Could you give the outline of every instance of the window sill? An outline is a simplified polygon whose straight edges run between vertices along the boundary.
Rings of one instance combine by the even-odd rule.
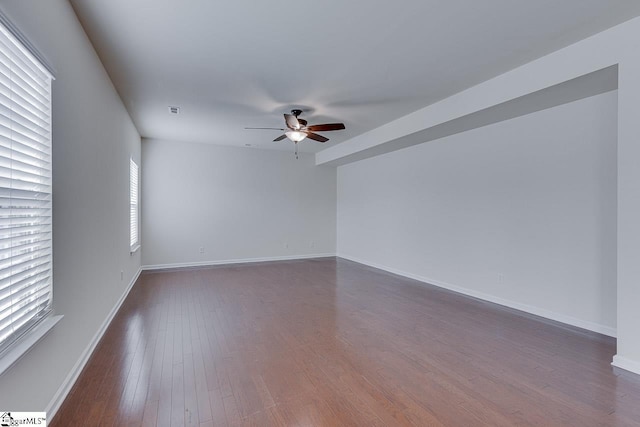
[[[136,244],[135,246],[130,248],[130,254],[133,254],[141,248],[141,245],[140,244]]]
[[[30,331],[21,339],[14,344],[0,359],[0,375],[1,375],[10,368],[56,325],[63,317],[63,315],[55,315],[46,318]]]

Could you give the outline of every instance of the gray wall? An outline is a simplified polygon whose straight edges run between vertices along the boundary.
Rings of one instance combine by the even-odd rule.
[[[613,335],[616,327],[616,183],[617,95],[615,91],[347,165],[338,168],[338,255],[346,257],[490,300],[587,328]]]
[[[143,265],[176,265],[253,259],[307,256],[318,254],[335,254],[336,214],[336,168],[315,167],[313,154],[301,154],[297,161],[292,151],[274,151],[143,139],[142,191]]]
[[[67,0],[2,0],[0,8],[48,60],[54,66],[56,79],[53,83],[53,157],[54,309],[56,314],[63,314],[64,318],[53,330],[15,365],[0,378],[0,401],[2,408],[14,410],[45,410],[76,364],[140,267],[140,253],[129,254],[129,157],[140,160],[140,138],[117,94]]]

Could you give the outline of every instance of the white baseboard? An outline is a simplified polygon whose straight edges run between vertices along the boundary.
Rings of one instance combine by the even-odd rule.
[[[122,295],[110,312],[107,317],[82,354],[46,408],[47,418],[52,420],[66,398],[105,332],[129,293],[141,273],[142,268],[139,268]]]
[[[611,327],[583,320],[537,307],[513,301],[464,287],[451,284],[409,273],[393,268],[374,263],[344,254],[337,254],[338,257],[379,269],[401,276],[449,290],[486,301],[562,323],[591,331],[612,337],[616,337],[616,329]]]
[[[325,253],[321,254],[296,255],[272,257],[248,258],[236,259],[216,260],[196,262],[174,263],[164,264],[148,265],[142,266],[142,271],[160,270],[167,269],[193,267],[214,266],[231,264],[252,263],[278,261],[283,261],[309,259],[318,258],[335,257],[336,253]]]
[[[640,362],[617,355],[614,355],[612,365],[630,372],[640,375]]]

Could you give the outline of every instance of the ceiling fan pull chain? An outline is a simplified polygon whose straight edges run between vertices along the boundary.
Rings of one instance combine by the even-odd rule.
[[[298,148],[297,143],[298,142],[294,143],[295,147],[295,155],[297,161],[298,159]]]

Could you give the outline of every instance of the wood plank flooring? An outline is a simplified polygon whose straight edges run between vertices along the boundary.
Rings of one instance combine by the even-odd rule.
[[[616,349],[614,339],[526,315],[340,259],[321,259],[145,273],[139,278],[53,422],[52,426],[383,426],[640,426],[640,377],[609,366]]]

